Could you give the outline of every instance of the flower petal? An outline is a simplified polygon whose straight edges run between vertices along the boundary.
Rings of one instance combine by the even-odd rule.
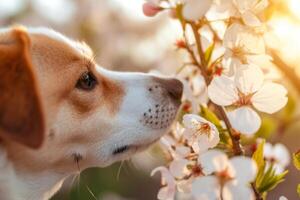
[[[289,152],[287,148],[282,144],[278,143],[273,146],[274,156],[279,163],[284,167],[287,167],[285,166],[289,165],[290,161],[291,161],[291,157]]]
[[[174,186],[164,186],[166,187],[162,187],[159,191],[157,197],[160,200],[174,200],[175,195],[176,191],[176,187]]]
[[[260,0],[255,6],[253,10],[256,14],[258,14],[262,12],[263,10],[267,8],[269,4],[269,0]]]
[[[220,194],[220,190],[221,188],[217,178],[214,176],[204,176],[194,180],[194,181],[192,184],[192,193],[193,197],[197,200],[202,200],[219,199]]]
[[[247,11],[242,14],[242,18],[245,24],[251,27],[256,27],[261,26],[261,22],[257,16],[250,11]]]
[[[208,149],[216,147],[220,141],[219,133],[216,127],[212,124],[210,124],[212,129],[210,135],[202,135],[198,136],[196,142],[195,140],[195,144],[192,145],[193,149],[197,154],[201,154],[207,151]]]
[[[232,49],[237,46],[240,40],[240,36],[239,38],[241,32],[244,32],[245,28],[244,30],[243,26],[237,23],[233,23],[235,24],[230,25],[226,31],[224,35],[223,43],[224,47],[231,49]]]
[[[200,0],[202,1],[196,0],[188,0],[184,6],[183,9],[182,13],[184,17],[186,20],[195,21],[200,19],[204,16],[211,6],[212,2],[212,0]]]
[[[175,177],[180,179],[184,177],[186,174],[187,176],[188,171],[187,166],[189,163],[189,161],[185,159],[175,159],[177,160],[173,160],[170,164],[170,165],[169,169],[171,174]]]
[[[241,107],[232,111],[227,114],[231,124],[232,124],[233,128],[240,132],[244,134],[253,134],[258,131],[261,125],[261,120],[258,114],[252,109],[248,107],[244,106],[245,107]]]
[[[176,150],[175,148],[175,154],[176,152],[177,156],[183,158],[188,156],[191,152],[191,151],[190,147],[188,147],[180,145],[180,146],[179,145],[175,146]]]
[[[207,151],[210,147],[209,141],[207,136],[203,135],[201,135],[197,137],[197,141],[196,139],[192,145],[192,147],[195,153],[200,154],[201,154]]]
[[[257,66],[253,64],[248,64],[250,65],[243,65],[237,70],[235,78],[235,83],[238,88],[242,93],[246,95],[251,94],[259,90],[262,86],[264,79],[264,75],[261,69]]]
[[[261,89],[260,89],[253,95],[252,100],[253,106],[260,111],[270,114],[272,114],[278,111],[286,105],[288,100],[287,96],[287,90],[281,85],[276,83],[268,82],[264,84],[263,85]]]
[[[264,146],[264,157],[267,158],[273,157],[273,147],[271,143],[265,143]]]
[[[192,183],[194,180],[194,178],[192,177],[188,179],[182,179],[184,180],[177,181],[177,190],[182,193],[186,193],[190,194],[191,192]]]
[[[227,106],[232,104],[238,100],[237,90],[234,84],[234,81],[228,77],[227,77],[223,75],[222,76],[216,77],[214,78],[208,87],[208,95],[211,100],[218,105]]]
[[[233,0],[234,3],[240,12],[242,13],[248,10],[250,10],[254,7],[258,0]]]
[[[175,180],[169,171],[166,167],[160,166],[162,167],[158,167],[152,170],[151,175],[152,177],[155,173],[160,172],[161,172],[162,180],[163,184],[171,185],[175,185],[175,183],[176,185]]]
[[[257,172],[257,166],[255,162],[250,158],[243,156],[238,156],[230,159],[230,163],[233,168],[233,170],[235,173],[235,179],[237,180],[237,184],[246,185],[255,179]]]
[[[192,114],[185,114],[183,117],[183,123],[185,127],[185,128],[194,129],[195,127],[195,122],[197,123],[201,122],[199,123],[210,123],[205,119],[203,118],[198,115]]]
[[[253,192],[251,188],[246,185],[240,184],[235,184],[234,181],[229,181],[224,185],[223,192],[223,199],[234,200],[255,200],[255,197]]]
[[[208,175],[214,172],[218,172],[222,171],[227,168],[228,164],[228,158],[226,154],[221,151],[217,150],[210,150],[206,152],[198,157],[198,162],[201,166],[204,174]]]
[[[163,136],[160,140],[160,144],[167,149],[171,149],[172,146],[176,145],[176,143],[175,139],[169,136],[170,135],[167,135]]]
[[[151,2],[147,2],[143,4],[143,12],[145,16],[152,17],[154,16],[161,11],[162,11],[162,8],[161,8],[155,4]]]

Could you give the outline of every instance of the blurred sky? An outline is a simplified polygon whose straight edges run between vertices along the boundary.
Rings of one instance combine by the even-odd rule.
[[[300,0],[273,0],[276,1],[283,1],[287,5],[289,12],[291,12],[296,20],[291,20],[289,16],[282,14],[274,15],[270,24],[273,29],[275,34],[281,39],[277,39],[271,40],[270,46],[271,45],[276,48],[279,48],[282,53],[285,60],[296,67],[298,75],[300,76],[300,66],[299,61],[300,57],[298,51],[300,44]],[[20,12],[27,4],[30,1],[32,6],[32,9],[40,15],[53,23],[62,25],[68,23],[76,18],[76,14],[80,8],[76,6],[75,0],[0,0],[0,18],[13,16]],[[161,30],[156,34],[156,38],[150,40],[146,40],[135,48],[135,52],[143,52],[144,57],[141,61],[157,59],[158,50],[164,51],[175,39],[180,37],[181,33],[177,23],[169,20]],[[149,18],[144,16],[141,8],[144,0],[109,0],[107,5],[117,12],[120,12],[129,19],[133,21],[145,23],[153,20],[153,18]],[[160,44],[159,48],[156,47]]]

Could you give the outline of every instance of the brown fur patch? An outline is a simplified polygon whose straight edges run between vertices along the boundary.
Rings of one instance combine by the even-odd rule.
[[[80,115],[84,114],[87,115],[94,111],[98,111],[100,107],[108,110],[111,115],[116,114],[120,107],[122,99],[124,95],[124,90],[122,85],[116,81],[112,80],[108,77],[105,77],[95,70],[96,64],[92,61],[93,54],[89,48],[84,44],[78,43],[77,50],[72,46],[62,41],[51,38],[46,35],[38,34],[32,34],[31,37],[33,41],[32,49],[34,58],[39,60],[37,63],[42,61],[42,65],[37,66],[40,68],[45,67],[39,70],[43,73],[47,73],[47,79],[53,82],[43,81],[49,89],[45,89],[52,98],[56,97],[58,103],[63,100],[67,99],[74,107]],[[75,85],[81,74],[88,70],[93,72],[99,83],[94,91],[86,92],[75,90]],[[58,83],[63,81],[62,88],[52,88],[51,85],[54,87]],[[56,92],[49,92],[51,89]]]
[[[40,99],[40,95],[37,86],[35,75],[31,61],[29,50],[30,48],[30,40],[26,31],[21,28],[13,28],[10,32],[0,35],[0,89],[1,93],[0,98],[0,136],[6,139],[11,139],[31,147],[36,148],[40,147],[44,139],[45,125],[44,114]]]
[[[101,83],[103,90],[104,105],[108,107],[109,112],[111,115],[115,115],[119,110],[125,93],[123,86],[119,83],[106,77],[103,77],[102,75]]]

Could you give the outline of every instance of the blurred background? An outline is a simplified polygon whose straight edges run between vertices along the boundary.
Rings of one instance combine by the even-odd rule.
[[[181,37],[180,25],[169,17],[167,13],[163,13],[154,18],[148,18],[143,15],[141,7],[144,1],[140,0],[33,0],[0,0],[0,26],[4,27],[16,24],[22,24],[28,26],[44,26],[52,28],[72,38],[85,41],[96,52],[96,59],[99,64],[110,69],[122,71],[138,71],[147,72],[151,70],[156,70],[166,74],[174,74],[176,70],[187,58],[185,52],[177,51],[174,42]],[[284,143],[292,153],[300,149],[300,111],[299,107],[300,81],[300,0],[272,0],[267,13],[270,31],[266,38],[270,53],[274,58],[274,63],[279,67],[267,66],[277,77],[282,78],[285,85],[290,91],[289,105],[282,111],[273,117],[268,116],[264,117],[264,122],[260,132],[273,143],[280,142]],[[150,171],[155,167],[163,163],[163,156],[158,147],[154,146],[150,150],[131,159],[104,169],[93,168],[84,171],[79,175],[68,178],[61,190],[52,200],[87,200],[91,199],[112,200],[154,200],[160,185],[159,176],[150,177]],[[269,195],[267,199],[277,199],[282,194],[292,200],[297,199],[296,186],[300,181],[300,173],[290,164],[288,176],[285,183],[280,185]]]

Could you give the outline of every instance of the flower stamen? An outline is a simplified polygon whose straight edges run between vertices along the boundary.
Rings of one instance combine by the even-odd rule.
[[[253,94],[244,94],[241,92],[238,93],[239,99],[239,100],[233,104],[239,107],[244,106],[251,105],[252,103],[251,101]]]
[[[215,172],[217,173],[215,174],[219,181],[221,186],[222,186],[227,182],[233,179],[233,178],[230,173],[227,167],[225,170],[219,172]]]

